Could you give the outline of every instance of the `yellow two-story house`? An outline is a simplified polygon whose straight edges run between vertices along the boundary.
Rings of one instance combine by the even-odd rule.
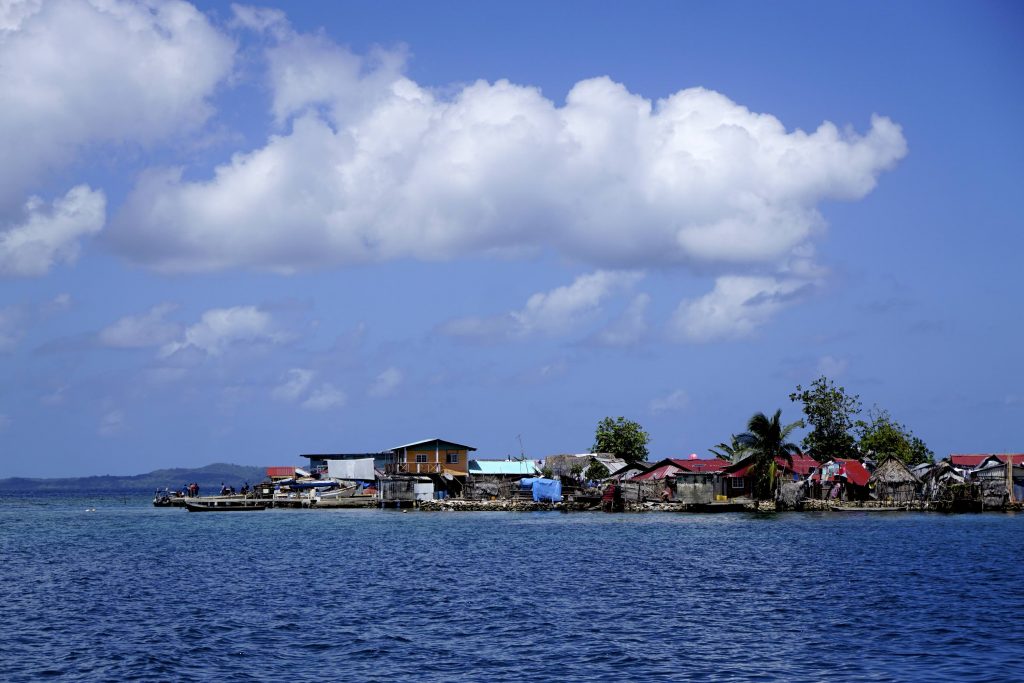
[[[477,450],[473,447],[436,438],[399,446],[390,450],[390,456],[385,466],[385,474],[450,474],[455,476],[466,475],[468,470],[468,457],[470,452]]]

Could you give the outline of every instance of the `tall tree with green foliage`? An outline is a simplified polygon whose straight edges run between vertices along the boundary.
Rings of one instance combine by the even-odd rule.
[[[868,413],[869,421],[857,420],[856,427],[859,437],[858,445],[861,452],[879,458],[886,456],[896,457],[909,466],[934,461],[934,454],[919,437],[915,436],[906,426],[895,421],[887,411],[876,406]]]
[[[753,461],[748,472],[752,479],[752,496],[756,501],[773,499],[774,493],[776,470],[776,458],[781,458],[792,466],[792,456],[800,452],[799,446],[788,441],[790,433],[802,423],[798,421],[785,426],[781,424],[781,410],[777,410],[771,418],[762,413],[757,413],[750,418],[746,432],[738,436],[738,440],[746,446],[753,457]]]
[[[647,445],[650,440],[648,433],[637,423],[620,416],[615,419],[607,417],[600,421],[597,426],[595,436],[595,442],[592,448],[592,452],[611,453],[629,463],[641,462],[646,460],[648,453]]]
[[[733,434],[729,443],[722,442],[718,444],[713,448],[707,450],[716,457],[727,460],[733,463],[737,462],[748,455],[748,448],[739,440],[739,435]]]
[[[855,440],[851,432],[855,425],[854,417],[861,412],[861,403],[858,395],[848,395],[843,387],[837,385],[825,376],[820,376],[806,389],[799,385],[789,397],[791,401],[801,402],[805,418],[798,423],[802,427],[811,426],[810,430],[802,441],[804,451],[817,460],[822,462],[830,458],[843,458],[856,456]]]

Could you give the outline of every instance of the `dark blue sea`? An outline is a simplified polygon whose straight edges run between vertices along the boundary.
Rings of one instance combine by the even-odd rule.
[[[1024,517],[1000,514],[747,514],[453,513],[341,510],[198,514],[151,507],[147,498],[0,498],[0,679],[9,681],[64,680],[135,680],[560,681],[1012,681],[1024,678]]]

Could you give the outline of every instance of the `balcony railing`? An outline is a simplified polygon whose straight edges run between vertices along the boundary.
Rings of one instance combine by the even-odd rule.
[[[439,463],[391,463],[385,465],[385,474],[421,474],[442,473],[444,466]]]

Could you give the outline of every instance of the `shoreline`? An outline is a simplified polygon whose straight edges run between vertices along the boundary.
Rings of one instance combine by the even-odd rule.
[[[624,504],[622,513],[669,512],[700,514],[731,512],[769,513],[782,512],[822,512],[878,514],[889,512],[928,512],[940,514],[962,514],[984,512],[1014,513],[1024,511],[1024,502],[1011,503],[1001,508],[969,510],[941,510],[934,501],[919,501],[897,504],[889,504],[872,501],[840,504],[812,499],[804,501],[796,508],[780,508],[772,501],[762,501],[757,504],[748,500],[739,500],[733,503],[702,505],[673,502],[632,502]],[[602,512],[601,504],[581,503],[567,501],[558,503],[508,500],[470,500],[450,499],[422,501],[409,508],[427,512],[532,512],[541,511],[576,512]]]

